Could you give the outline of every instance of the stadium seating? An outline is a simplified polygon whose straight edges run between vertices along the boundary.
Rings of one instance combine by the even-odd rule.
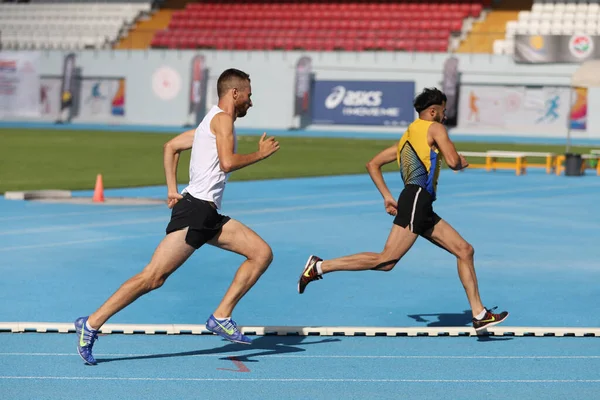
[[[234,5],[221,3],[188,3],[184,9],[173,12],[168,28],[157,32],[152,41],[152,47],[189,49],[206,48],[237,50],[289,50],[300,49],[316,51],[344,50],[349,51],[379,50],[434,51],[447,51],[450,34],[462,31],[464,18],[479,16],[490,0],[466,3],[392,2],[381,3],[359,2],[338,3],[334,2],[258,3],[238,2]]]
[[[101,48],[111,47],[121,34],[142,13],[148,13],[151,8],[151,2],[127,2],[123,3],[109,2],[91,2],[82,1],[75,3],[60,2],[46,3],[41,2],[23,3],[0,3],[0,40],[3,49],[51,49],[55,48],[66,49]]]
[[[464,39],[457,47],[456,53],[492,53],[494,40],[503,39],[505,35],[505,28],[506,22],[514,19],[518,16],[518,11],[513,11],[497,10],[491,9],[482,20],[474,22]]]
[[[160,9],[153,13],[151,17],[138,20],[131,28],[127,35],[123,34],[121,40],[113,47],[116,49],[139,50],[143,50],[149,48],[156,32],[167,28],[171,19],[171,16],[174,10],[170,9]]]
[[[543,35],[568,35],[577,34],[600,35],[600,5],[597,0],[590,2],[550,2],[544,3],[538,2],[534,3],[530,10],[519,12],[517,20],[507,22],[505,38],[494,41],[494,54],[514,54],[514,34]]]

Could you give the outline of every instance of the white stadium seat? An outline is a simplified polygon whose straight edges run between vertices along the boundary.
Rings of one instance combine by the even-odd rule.
[[[529,11],[519,11],[518,16],[518,20],[520,20],[524,21],[525,20],[529,20],[531,17],[531,12]]]
[[[576,33],[594,35],[600,34],[600,1],[594,1],[589,2],[582,1],[577,2],[534,2],[530,10],[519,11],[517,21],[507,21],[506,26],[505,40],[499,41],[494,52],[498,54],[495,50],[502,51],[502,54],[508,54],[506,47],[516,34],[560,34],[571,35]]]
[[[504,54],[504,40],[494,40],[493,45],[493,54],[500,55]]]
[[[4,49],[14,49],[18,48],[31,49],[59,48],[70,49],[97,48],[110,47],[119,40],[121,31],[127,31],[131,25],[141,14],[151,11],[151,1],[125,2],[58,2],[46,3],[34,1],[30,3],[0,3],[0,40]]]

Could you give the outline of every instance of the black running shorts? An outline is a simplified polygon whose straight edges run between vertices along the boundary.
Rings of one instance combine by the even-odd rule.
[[[230,217],[219,214],[215,208],[209,202],[195,198],[187,193],[177,203],[172,210],[171,219],[166,229],[166,234],[189,227],[185,239],[187,244],[197,249],[213,238],[230,219]]]
[[[405,186],[398,199],[398,203],[397,214],[394,220],[394,223],[404,228],[408,226],[411,232],[421,235],[433,228],[441,219],[433,210],[432,203],[432,197],[427,190],[417,185],[410,184]]]

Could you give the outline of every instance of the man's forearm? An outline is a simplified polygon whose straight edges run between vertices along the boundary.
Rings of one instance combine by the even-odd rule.
[[[164,151],[164,167],[167,187],[169,192],[178,192],[177,183],[177,168],[180,155],[179,153],[174,151],[167,146]]]
[[[382,172],[380,167],[372,166],[368,168],[368,172],[372,180],[376,186],[380,193],[384,199],[386,198],[393,197],[391,193],[384,180]]]
[[[233,154],[224,164],[222,161],[222,167],[225,172],[231,172],[245,167],[255,163],[265,158],[259,151],[247,154]]]

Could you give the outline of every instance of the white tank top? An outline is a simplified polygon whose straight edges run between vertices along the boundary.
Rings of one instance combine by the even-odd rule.
[[[190,181],[188,186],[184,189],[182,193],[188,193],[198,199],[214,202],[217,208],[220,209],[224,190],[229,174],[221,170],[218,155],[215,136],[210,129],[210,125],[212,120],[215,115],[223,111],[217,106],[213,106],[196,129],[194,136],[191,152],[191,157],[189,171]],[[237,139],[234,127],[234,153],[237,148]]]

